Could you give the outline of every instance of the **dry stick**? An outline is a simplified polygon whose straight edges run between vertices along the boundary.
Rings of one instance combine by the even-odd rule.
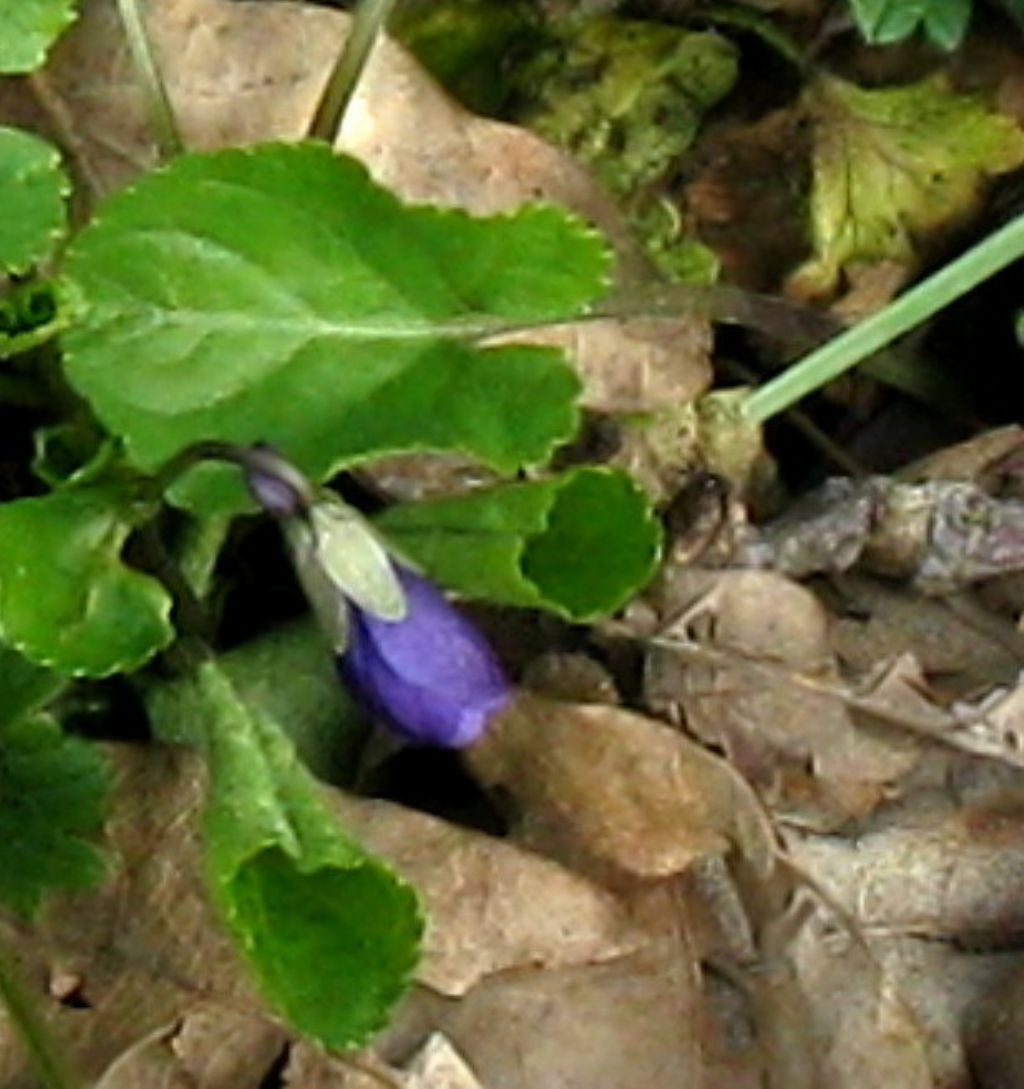
[[[340,55],[328,81],[308,130],[309,137],[323,140],[333,145],[347,109],[371,51],[394,5],[395,0],[362,0],[355,11],[349,32]]]

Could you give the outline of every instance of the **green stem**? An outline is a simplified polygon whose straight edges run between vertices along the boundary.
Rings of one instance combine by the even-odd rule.
[[[1024,256],[1024,215],[1021,215],[874,314],[810,353],[802,360],[751,394],[743,404],[742,412],[753,423],[760,424],[794,404],[924,321],[980,283]]]
[[[362,0],[355,11],[347,38],[337,62],[330,76],[309,128],[309,136],[333,144],[336,138],[346,111],[373,46],[395,4],[395,0]]]
[[[244,467],[249,463],[248,447],[217,440],[205,440],[193,444],[181,450],[162,465],[150,479],[147,484],[147,494],[155,499],[159,499],[180,477],[197,465],[205,461],[224,461]]]
[[[168,159],[185,151],[170,100],[145,26],[145,22],[137,0],[117,0],[120,17],[125,31],[129,52],[136,70],[141,80],[156,140],[162,159]]]
[[[0,948],[0,999],[27,1052],[29,1060],[40,1082],[48,1089],[78,1089],[77,1080],[72,1076],[52,1034],[17,974],[5,942]]]

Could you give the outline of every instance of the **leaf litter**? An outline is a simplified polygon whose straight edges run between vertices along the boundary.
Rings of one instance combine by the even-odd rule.
[[[808,1087],[966,1085],[968,1063],[987,1087],[1013,1062],[993,1024],[1020,991],[1022,751],[1020,635],[1012,621],[956,601],[977,582],[1016,570],[1020,499],[995,490],[1001,462],[988,450],[965,470],[966,452],[951,453],[932,481],[846,480],[759,530],[728,519],[704,534],[696,563],[668,563],[655,585],[618,620],[593,631],[590,649],[639,662],[641,681],[631,709],[615,705],[617,685],[589,685],[592,703],[525,692],[466,757],[470,772],[506,804],[507,837],[486,836],[396,805],[323,789],[350,829],[423,892],[430,922],[416,985],[370,1052],[339,1058],[292,1038],[267,1014],[210,914],[200,883],[196,831],[203,766],[182,749],[120,747],[111,753],[120,776],[108,823],[112,873],[97,893],[58,899],[36,927],[11,924],[25,975],[87,1076],[106,1089],[151,1085],[344,1087],[403,1086],[407,1089],[645,1089],[673,1085]],[[605,229],[616,245],[620,281],[642,277],[644,263],[616,206],[573,160],[522,128],[471,116],[446,98],[396,45],[383,41],[367,70],[339,143],[404,198],[491,213],[540,197],[565,204]],[[301,135],[344,27],[344,16],[312,7],[186,0],[152,7],[152,30],[189,145],[208,147]],[[84,8],[32,90],[9,84],[2,93],[8,118],[34,115],[96,194],[120,187],[156,162],[110,4]],[[699,313],[674,322],[608,321],[550,334],[574,348],[589,410],[627,430],[635,414],[663,415],[670,455],[658,450],[645,427],[639,454],[662,495],[672,495],[688,462],[678,454],[678,404],[696,399],[710,384],[710,325]],[[977,194],[972,166],[955,199],[888,232],[892,253],[825,224],[799,291],[830,292],[855,259],[909,259],[911,235],[964,215]],[[437,460],[415,454],[395,477],[366,475],[393,497],[430,487]],[[0,1025],[0,1084],[28,1085],[22,1053]],[[689,190],[706,217],[732,218],[727,191]],[[1003,140],[993,173],[1020,162],[1019,133]],[[993,525],[1014,545],[991,556]],[[770,267],[749,280],[762,288],[782,270]],[[870,113],[866,91],[844,108]],[[458,493],[477,485],[456,474]]]

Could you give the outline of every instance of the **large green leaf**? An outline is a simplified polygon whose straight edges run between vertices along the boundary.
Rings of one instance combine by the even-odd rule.
[[[830,292],[847,263],[887,260],[910,261],[914,256],[916,236],[954,224],[972,212],[987,177],[1011,170],[1024,163],[1024,136],[1013,119],[990,110],[980,100],[951,92],[941,76],[903,87],[867,90],[832,77],[818,80],[807,92],[807,104],[816,119],[811,220],[815,257],[796,273],[795,281],[806,294]]]
[[[477,220],[459,211],[407,206],[373,183],[362,166],[319,145],[274,145],[183,157],[110,199],[70,248],[66,270],[83,316],[66,338],[68,375],[139,466],[150,470],[185,444],[202,439],[274,442],[311,477],[373,453],[427,447],[465,450],[503,471],[543,460],[574,428],[577,377],[552,349],[521,346],[480,349],[472,342],[499,331],[576,315],[603,289],[608,265],[606,247],[594,231],[555,207],[532,206],[510,215]],[[206,513],[241,508],[244,496],[235,475],[210,465],[194,473],[181,494]]]
[[[65,682],[60,677],[27,661],[10,648],[0,646],[0,903],[25,916],[32,915],[46,891],[56,888],[83,888],[95,882],[103,872],[101,855],[85,836],[99,829],[108,782],[107,768],[96,748],[83,740],[64,736],[50,717],[38,710]]]
[[[4,639],[31,660],[66,674],[100,676],[137,667],[168,643],[174,633],[168,619],[171,601],[156,580],[126,566],[119,556],[132,526],[131,510],[117,488],[95,486],[52,493],[42,497],[16,500],[0,506],[0,630]]]
[[[70,188],[60,165],[60,155],[53,146],[27,132],[0,126],[0,205],[4,209],[0,221],[0,267],[8,273],[22,273],[48,256],[66,227],[65,199]]]
[[[220,667],[210,664],[201,668],[197,683],[208,746],[211,776],[205,826],[207,872],[212,896],[240,952],[247,960],[267,998],[299,1031],[331,1047],[359,1046],[380,1027],[408,981],[418,955],[422,919],[415,893],[378,860],[343,833],[285,736],[264,713],[243,705]]]
[[[76,0],[0,0],[0,73],[11,74],[30,72],[42,65],[48,49],[71,23],[75,16]]]
[[[581,621],[616,610],[653,575],[659,553],[660,529],[646,496],[624,472],[583,467],[548,480],[499,486],[458,497],[393,507],[377,523],[394,543],[446,587],[496,603],[548,608]]]

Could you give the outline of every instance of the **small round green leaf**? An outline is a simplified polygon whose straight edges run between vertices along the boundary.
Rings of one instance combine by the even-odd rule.
[[[8,273],[23,273],[50,255],[54,246],[66,229],[66,213],[65,200],[69,191],[69,184],[60,164],[60,153],[51,145],[35,136],[17,129],[0,127],[0,207],[4,208],[0,221],[0,266]],[[3,32],[0,26],[0,42]]]
[[[468,451],[502,471],[541,461],[574,429],[578,379],[556,350],[521,345],[481,349],[475,342],[500,331],[577,316],[604,289],[609,265],[607,246],[591,228],[555,207],[531,206],[509,215],[479,220],[459,211],[406,206],[372,182],[363,166],[318,144],[272,144],[182,157],[109,200],[68,249],[68,287],[83,315],[65,337],[68,376],[139,466],[150,471],[186,444],[207,439],[274,442],[310,477],[320,478],[340,464],[387,451],[438,448]],[[205,514],[242,509],[246,502],[236,474],[204,466],[177,496]]]
[[[125,565],[119,555],[131,527],[122,496],[116,489],[98,486],[52,493],[43,497],[17,500],[0,506],[0,632],[5,640],[31,660],[65,674],[98,676],[135,669],[170,642],[174,632],[169,621],[170,599],[158,581]]]
[[[0,74],[14,74],[31,72],[43,64],[48,49],[75,19],[75,0],[0,0]]]
[[[468,595],[503,604],[547,608],[580,621],[608,614],[621,606],[652,577],[658,561],[662,533],[647,496],[626,473],[586,466],[544,481],[499,486],[462,496],[394,507],[379,519],[378,525],[399,548],[445,586]]]

